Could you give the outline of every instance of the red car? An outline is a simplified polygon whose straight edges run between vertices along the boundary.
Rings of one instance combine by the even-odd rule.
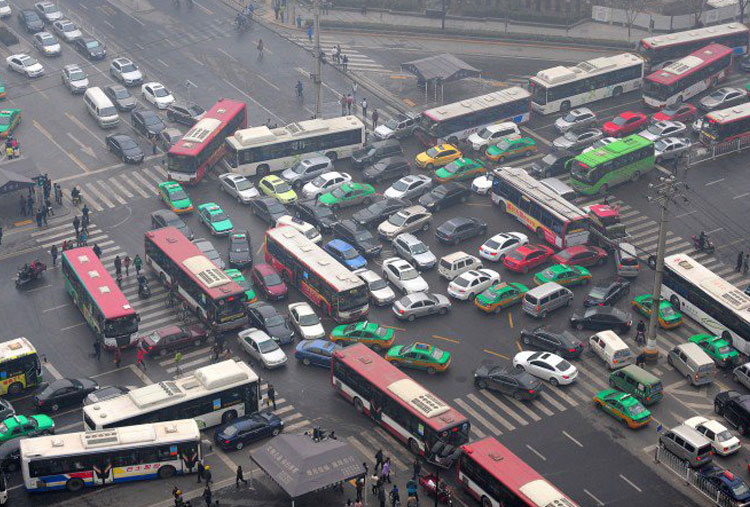
[[[620,137],[642,129],[648,121],[648,117],[643,113],[639,112],[628,111],[621,113],[612,120],[605,123],[602,129],[606,136]]]
[[[553,255],[554,251],[549,247],[537,244],[529,244],[518,247],[506,254],[503,264],[508,270],[521,273],[526,273],[531,269],[543,263]]]
[[[571,265],[577,265],[586,267],[590,266],[603,264],[606,260],[607,256],[607,252],[603,249],[599,247],[586,245],[578,245],[569,247],[552,256],[552,262],[560,264]]]
[[[687,103],[678,103],[676,104],[668,105],[664,108],[652,116],[652,122],[663,121],[689,121],[695,118],[697,114],[697,110],[694,105]]]
[[[263,292],[269,300],[280,300],[285,298],[287,294],[287,287],[281,277],[271,265],[267,264],[258,264],[253,267],[251,271],[251,276],[255,286]]]
[[[148,354],[157,353],[160,355],[165,355],[179,349],[193,345],[197,347],[205,344],[208,339],[208,332],[203,326],[197,325],[184,326],[170,325],[159,329],[139,338],[139,344]]]

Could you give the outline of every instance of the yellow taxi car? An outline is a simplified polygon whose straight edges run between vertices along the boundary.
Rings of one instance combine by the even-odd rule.
[[[442,167],[449,163],[462,157],[462,152],[454,146],[449,144],[439,144],[417,155],[415,159],[417,166],[431,170],[438,167]]]
[[[267,196],[274,198],[282,204],[290,204],[296,202],[298,197],[296,193],[288,183],[276,175],[269,175],[262,178],[261,179],[258,184],[258,189]]]

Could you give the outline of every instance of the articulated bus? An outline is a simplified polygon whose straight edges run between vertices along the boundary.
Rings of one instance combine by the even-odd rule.
[[[531,107],[534,111],[544,115],[567,110],[575,107],[640,89],[642,85],[644,69],[644,60],[638,56],[630,53],[625,53],[617,55],[597,58],[582,62],[574,67],[556,66],[539,72],[529,80],[529,87],[532,97]]]
[[[711,26],[685,31],[652,36],[641,39],[638,49],[639,54],[646,60],[647,70],[652,71],[657,70],[668,64],[686,56],[699,49],[713,43],[723,45],[733,49],[734,56],[740,56],[747,52],[750,39],[750,29],[742,23],[733,23]]]
[[[0,395],[17,395],[25,389],[34,388],[42,383],[43,373],[38,353],[32,343],[26,337],[20,337],[0,343]]]
[[[710,145],[711,144],[732,141],[738,138],[750,136],[750,103],[744,103],[725,109],[711,112],[706,115],[700,134],[700,139],[702,143]]]

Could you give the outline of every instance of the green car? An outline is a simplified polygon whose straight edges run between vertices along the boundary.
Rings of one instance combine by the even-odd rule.
[[[1,76],[0,79],[0,99],[2,99],[6,98],[6,91],[4,81]]]
[[[664,329],[672,329],[682,324],[683,318],[680,312],[676,311],[668,301],[662,300],[660,304],[658,319],[660,326]],[[651,316],[652,295],[648,294],[644,294],[634,298],[631,303],[638,312],[645,316]]]
[[[514,158],[522,155],[529,156],[537,151],[537,146],[534,140],[529,137],[523,137],[519,138],[506,138],[496,145],[492,145],[485,150],[485,154],[491,161],[501,162],[507,159]]]
[[[189,197],[179,183],[171,181],[163,182],[158,185],[159,194],[161,198],[170,209],[176,214],[192,212],[194,208]]]
[[[39,414],[29,416],[17,415],[6,419],[0,423],[0,442],[5,442],[20,437],[29,436],[46,435],[54,433],[55,424],[52,418],[46,415]]]
[[[485,167],[477,161],[467,158],[460,158],[446,165],[435,172],[435,176],[436,180],[442,183],[450,181],[458,181],[476,177],[486,173]]]
[[[527,286],[519,283],[501,283],[490,287],[476,297],[474,303],[477,308],[488,313],[498,313],[501,309],[520,302],[525,293],[529,290]]]
[[[335,210],[341,208],[352,206],[362,203],[369,204],[375,191],[373,185],[353,182],[349,182],[331,191],[320,196],[318,200],[321,205],[328,206]]]
[[[632,429],[636,429],[646,425],[651,421],[651,414],[634,396],[619,391],[615,389],[605,389],[596,394],[593,399],[596,406],[622,422]]]
[[[21,122],[21,109],[2,109],[0,112],[0,137],[6,138]]]
[[[217,235],[226,236],[232,233],[234,229],[231,221],[222,209],[222,208],[215,203],[205,203],[198,206],[200,220],[208,227],[213,235]]]
[[[356,343],[363,343],[377,352],[391,347],[395,340],[394,329],[384,327],[376,323],[367,321],[362,321],[356,323],[336,326],[331,332],[329,336],[330,341],[344,345],[348,345]]]
[[[548,282],[555,282],[561,285],[577,285],[589,283],[591,279],[591,274],[587,269],[577,265],[570,266],[563,264],[555,264],[541,271],[534,276],[534,284],[541,285]]]
[[[246,294],[248,298],[247,304],[251,304],[257,302],[257,296],[255,293],[250,280],[246,279],[242,273],[237,269],[226,269],[225,272],[230,278],[244,289]]]
[[[695,343],[711,357],[720,368],[729,367],[735,365],[739,359],[739,354],[737,350],[733,348],[729,341],[721,337],[704,333],[694,335],[689,338],[689,342]]]
[[[397,345],[390,348],[384,358],[396,366],[402,367],[406,367],[425,370],[430,374],[447,370],[451,362],[451,354],[429,344],[420,342],[416,342],[409,345]]]

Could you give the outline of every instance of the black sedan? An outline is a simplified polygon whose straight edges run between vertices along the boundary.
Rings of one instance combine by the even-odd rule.
[[[252,214],[257,216],[271,226],[275,226],[278,219],[282,216],[290,214],[285,207],[274,198],[270,197],[252,199],[249,203],[250,210]]]
[[[333,229],[333,233],[336,238],[342,239],[350,244],[360,253],[367,258],[371,258],[379,255],[382,250],[382,245],[368,229],[351,219],[346,219],[337,223]]]
[[[450,219],[443,223],[436,229],[435,236],[440,242],[448,244],[456,245],[462,241],[478,236],[482,236],[486,234],[487,230],[487,224],[478,218],[461,216]]]
[[[166,126],[159,116],[153,111],[147,109],[131,110],[131,119],[133,128],[139,133],[146,137],[157,136]]]
[[[166,112],[168,120],[188,126],[192,126],[205,115],[205,110],[196,104],[191,102],[183,101],[175,101],[167,107]]]
[[[25,438],[14,438],[7,441],[0,445],[0,470],[7,473],[12,473],[20,470],[21,465],[20,452],[20,443]]]
[[[101,42],[92,37],[85,36],[75,40],[73,43],[74,48],[81,54],[90,60],[100,60],[106,58],[106,50]]]
[[[252,256],[252,249],[250,237],[247,231],[244,231],[235,233],[230,236],[229,254],[229,261],[230,267],[241,269],[245,267],[251,266],[253,261]]]
[[[105,137],[105,140],[108,150],[118,156],[124,163],[137,164],[142,162],[144,158],[144,153],[138,144],[130,136],[123,134],[113,134]]]
[[[617,278],[610,282],[605,284],[594,286],[584,300],[582,304],[586,307],[599,306],[611,306],[624,296],[630,293],[630,281],[621,278]]]
[[[39,32],[44,30],[44,22],[34,10],[26,9],[19,11],[18,16],[18,20],[22,27],[29,33],[34,33]]]
[[[626,333],[632,325],[632,318],[630,314],[616,308],[607,306],[596,306],[586,310],[582,315],[575,313],[570,317],[570,322],[572,326],[579,330],[587,329],[599,331],[602,330],[616,330],[622,333]]]
[[[478,388],[492,390],[512,397],[517,400],[530,400],[538,397],[542,389],[542,384],[540,380],[519,369],[502,367],[497,365],[482,365],[474,371],[474,383]]]
[[[352,219],[363,226],[367,227],[379,224],[398,211],[412,205],[411,201],[407,199],[391,198],[383,198],[354,213]]]
[[[99,388],[98,384],[93,380],[88,378],[79,378],[75,379],[67,378],[63,378],[54,381],[38,391],[33,398],[33,403],[38,411],[51,412],[57,412],[61,407],[75,405],[80,405],[85,398],[92,392]]]
[[[160,209],[151,213],[151,230],[171,226],[175,227],[187,237],[188,239],[193,240],[194,234],[188,225],[176,214],[172,210]]]
[[[283,429],[284,424],[280,417],[270,412],[257,412],[252,414],[239,417],[224,425],[219,427],[215,432],[214,439],[217,445],[221,448],[225,450],[233,449],[240,450],[247,444],[253,443],[262,439],[278,435]]]
[[[571,333],[567,331],[558,332],[541,326],[529,331],[524,328],[521,332],[521,342],[526,346],[536,350],[542,350],[552,352],[566,359],[574,359],[579,357],[584,349],[583,343]]]
[[[251,326],[256,327],[266,332],[272,338],[280,344],[288,344],[293,342],[294,336],[294,331],[291,327],[287,319],[281,316],[273,306],[264,302],[258,302],[248,306],[248,319]]]
[[[547,155],[540,160],[532,163],[530,170],[531,175],[537,179],[542,179],[557,176],[566,172],[566,165],[568,161],[575,157],[576,155],[566,150],[560,150]]]
[[[119,111],[129,111],[134,110],[137,104],[136,100],[129,91],[129,90],[122,85],[110,85],[105,87],[104,86],[104,91]]]
[[[450,182],[438,185],[419,198],[419,203],[430,211],[435,212],[455,204],[464,203],[468,200],[470,192],[467,187],[455,182]]]
[[[387,157],[376,162],[371,166],[367,168],[363,171],[363,179],[368,182],[373,183],[400,178],[409,174],[411,167],[409,162],[402,156],[395,156],[391,157]]]
[[[316,205],[314,200],[308,200],[304,201],[298,201],[291,205],[293,216],[313,225],[323,233],[330,233],[335,225],[338,221],[338,219],[334,212],[329,207]]]

